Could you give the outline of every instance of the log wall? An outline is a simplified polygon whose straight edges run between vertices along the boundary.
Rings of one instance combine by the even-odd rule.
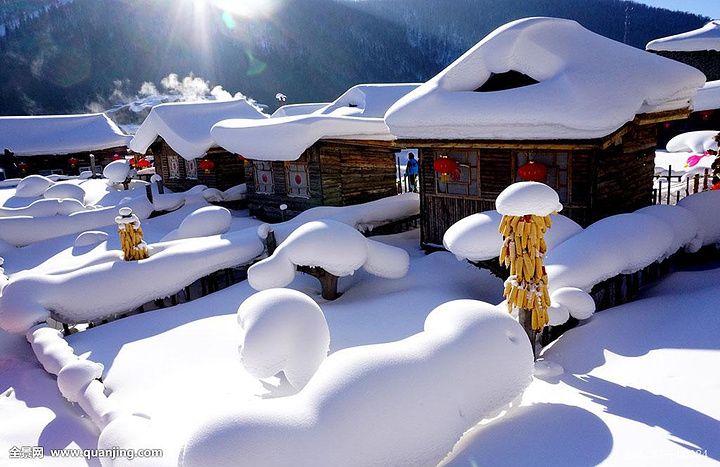
[[[222,191],[245,182],[245,173],[244,164],[236,154],[229,153],[221,148],[211,148],[203,158],[196,159],[197,167],[197,179],[191,179],[187,177],[185,159],[177,153],[164,141],[160,140],[151,147],[155,160],[156,173],[162,176],[164,185],[174,191],[185,191],[194,186],[202,184]],[[178,156],[180,174],[180,178],[170,178],[168,156]],[[207,159],[213,161],[215,165],[207,174],[199,166],[201,159]]]
[[[96,166],[104,167],[112,161],[113,155],[118,154],[123,156],[126,154],[127,148],[123,146],[113,148],[60,155],[17,156],[20,162],[24,162],[28,164],[28,168],[25,175],[37,174],[41,171],[58,170],[62,170],[64,175],[79,175],[79,167],[90,167],[90,153],[95,155]],[[74,156],[79,162],[73,169],[67,161]]]

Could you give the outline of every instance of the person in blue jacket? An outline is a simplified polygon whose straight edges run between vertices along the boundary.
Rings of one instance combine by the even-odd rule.
[[[414,192],[418,192],[417,181],[419,170],[418,162],[415,158],[414,154],[410,153],[408,157],[408,162],[406,168],[406,176],[408,179],[408,191]]]

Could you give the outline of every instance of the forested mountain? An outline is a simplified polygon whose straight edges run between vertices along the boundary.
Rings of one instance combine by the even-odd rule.
[[[369,0],[275,0],[280,7],[271,14],[249,18],[221,12],[210,0],[79,0],[70,1],[0,0],[0,19],[13,18],[5,22],[5,34],[0,36],[0,115],[12,115],[84,112],[93,101],[109,105],[139,91],[144,82],[157,83],[170,73],[194,76],[276,107],[275,96],[278,91],[288,96],[288,102],[315,102],[332,100],[353,84],[368,82],[416,82],[428,79],[496,27],[514,19],[537,15],[571,18],[598,33],[641,48],[651,39],[701,27],[708,19],[617,0]]]

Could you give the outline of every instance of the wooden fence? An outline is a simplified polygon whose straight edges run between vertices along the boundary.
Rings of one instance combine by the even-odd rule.
[[[681,199],[692,194],[710,189],[712,177],[708,169],[704,169],[704,174],[696,174],[690,178],[683,175],[673,175],[672,166],[668,167],[667,175],[654,175],[653,204],[676,204]]]

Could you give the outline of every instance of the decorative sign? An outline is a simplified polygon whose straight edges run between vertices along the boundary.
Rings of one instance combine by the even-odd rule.
[[[169,155],[168,158],[169,177],[174,179],[180,178],[180,169],[179,160],[178,156],[173,155]]]
[[[187,177],[189,179],[198,179],[197,164],[197,160],[195,159],[191,159],[193,160],[186,160],[185,162]]]

